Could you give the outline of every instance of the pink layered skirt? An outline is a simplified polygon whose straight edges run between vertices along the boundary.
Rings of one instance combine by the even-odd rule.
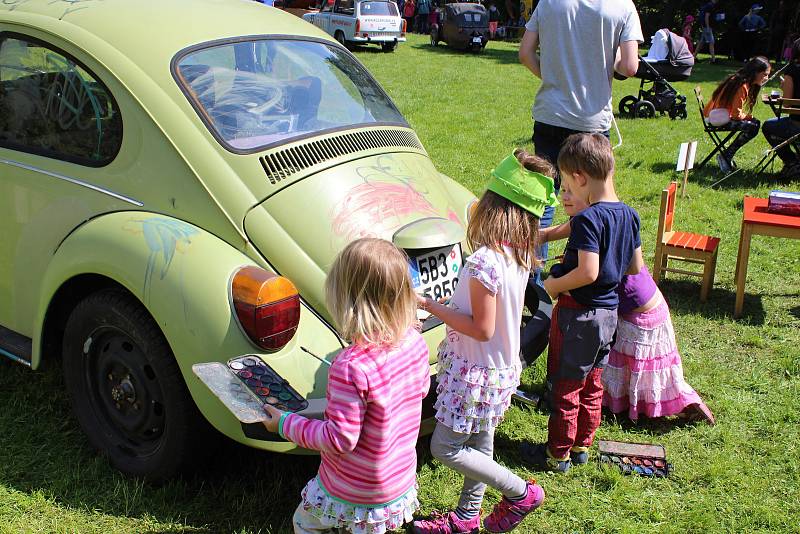
[[[662,300],[661,304],[648,312],[627,314],[619,318],[615,342],[602,376],[604,388],[603,405],[615,413],[628,412],[630,419],[635,420],[641,415],[649,417],[659,417],[679,414],[690,405],[705,406],[698,394],[684,379],[681,359],[677,349],[674,332],[667,304]]]

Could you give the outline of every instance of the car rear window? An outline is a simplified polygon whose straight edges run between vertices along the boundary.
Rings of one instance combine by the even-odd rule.
[[[174,62],[174,73],[177,80],[205,123],[226,148],[235,152],[253,152],[294,139],[328,131],[368,125],[387,124],[408,126],[406,121],[386,94],[366,70],[351,54],[337,46],[321,42],[292,39],[261,39],[200,46],[179,54]]]
[[[398,16],[398,12],[395,3],[391,2],[362,2],[360,5],[360,14],[363,15],[388,16]]]

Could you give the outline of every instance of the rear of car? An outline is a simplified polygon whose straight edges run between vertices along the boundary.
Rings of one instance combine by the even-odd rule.
[[[406,23],[400,16],[397,6],[394,2],[369,0],[357,2],[357,18],[352,41],[356,43],[374,43],[386,46],[392,45],[396,46],[396,43],[405,41]]]

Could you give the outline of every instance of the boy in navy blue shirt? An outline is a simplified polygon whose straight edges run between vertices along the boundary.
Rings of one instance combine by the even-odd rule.
[[[553,267],[544,287],[553,298],[559,297],[552,316],[548,357],[548,378],[552,383],[551,406],[547,443],[538,445],[524,444],[522,452],[526,461],[541,469],[566,472],[572,463],[581,464],[588,460],[587,452],[600,422],[603,389],[601,378],[616,327],[618,301],[617,288],[624,274],[637,274],[643,265],[639,230],[640,222],[636,211],[619,200],[615,192],[613,179],[614,159],[608,139],[600,134],[575,134],[568,137],[562,146],[558,159],[565,202],[572,197],[590,206],[571,218],[569,223],[548,231],[543,239],[554,240],[569,235],[563,261]]]

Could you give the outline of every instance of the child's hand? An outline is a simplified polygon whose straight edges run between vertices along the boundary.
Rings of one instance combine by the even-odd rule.
[[[427,310],[427,299],[424,295],[414,294],[416,295],[417,303],[417,307],[420,309],[428,311]]]
[[[543,287],[550,297],[554,300],[558,297],[558,294],[553,287],[555,283],[555,279],[549,276],[543,283]]]
[[[272,433],[278,433],[279,421],[284,412],[273,407],[267,404],[264,404],[263,408],[270,418],[266,421],[262,421],[267,430]]]

